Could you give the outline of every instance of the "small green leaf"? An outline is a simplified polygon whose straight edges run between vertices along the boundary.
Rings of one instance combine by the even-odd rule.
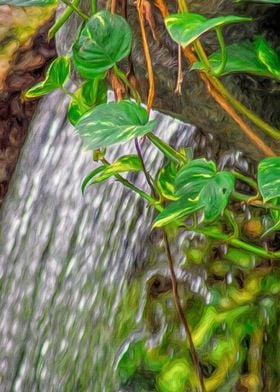
[[[127,155],[123,156],[111,164],[109,165],[103,165],[92,171],[84,180],[82,184],[82,192],[84,192],[87,186],[105,181],[107,179],[117,174],[124,172],[136,172],[142,170],[142,165],[141,161],[137,155],[130,154],[132,155]]]
[[[85,25],[74,45],[73,50],[73,58],[75,66],[80,74],[87,79],[95,78],[96,76],[105,72],[112,68],[114,64],[129,55],[131,48],[132,35],[130,27],[126,20],[120,16],[104,10],[93,15]]]
[[[6,5],[23,7],[32,6],[48,6],[57,3],[57,0],[0,0],[0,5]]]
[[[70,72],[70,61],[69,57],[62,56],[57,58],[52,62],[47,71],[45,79],[32,87],[24,93],[24,98],[32,98],[39,97],[48,93],[58,88],[63,87],[64,83],[68,79]]]
[[[275,78],[280,79],[279,73],[275,70],[272,72],[264,62],[264,53],[260,54],[262,52],[258,49],[258,40],[253,42],[245,41],[247,42],[237,43],[227,46],[226,50],[227,52],[227,60],[223,71],[220,75],[221,77],[230,73],[240,73],[242,72],[275,79]],[[210,55],[209,60],[210,66],[214,71],[218,69],[222,60],[221,51],[219,50]],[[267,55],[266,61],[271,63],[270,66],[276,67],[276,54],[272,55],[271,51],[269,56]],[[206,71],[202,63],[198,61],[192,65],[191,70],[202,70]],[[263,60],[261,61],[259,56],[262,56]],[[269,44],[265,44],[266,48]]]
[[[101,165],[89,173],[85,178],[82,183],[81,188],[83,194],[85,190],[88,185],[90,185],[91,180],[98,174],[104,171],[107,166],[108,165]]]
[[[165,22],[167,29],[173,40],[184,47],[189,45],[197,39],[203,34],[215,28],[223,26],[228,24],[251,21],[251,18],[242,17],[236,16],[222,16],[210,19],[208,19],[201,15],[196,13],[180,13],[176,14],[172,14],[165,18]]]
[[[168,224],[172,223],[188,216],[201,209],[204,206],[196,201],[194,201],[187,199],[183,198],[177,201],[172,202],[159,214],[158,214],[153,223],[153,228],[162,227]]]
[[[160,191],[163,197],[169,200],[178,200],[179,197],[175,195],[175,180],[177,172],[176,166],[174,162],[170,161],[168,164],[161,168],[158,174],[157,184]]]
[[[155,120],[149,121],[147,111],[139,105],[130,101],[122,101],[118,102],[111,102],[107,104],[102,104],[92,109],[83,115],[76,125],[76,129],[83,140],[87,149],[91,149],[102,148],[111,145],[127,141],[150,132],[155,128],[156,122]]]
[[[127,155],[123,156],[105,168],[105,170],[96,178],[92,181],[92,184],[97,183],[99,183],[109,178],[110,177],[123,172],[134,172],[141,171],[142,169],[142,165],[141,161],[137,155],[136,155],[130,154],[132,155]]]
[[[93,79],[95,80],[90,80],[85,83],[78,89],[74,92],[73,97],[69,103],[68,112],[68,118],[72,125],[76,125],[76,124],[83,114],[90,110],[93,107],[103,103],[107,103],[107,86],[105,80]]]
[[[271,73],[273,75],[277,78],[280,79],[280,59],[278,55],[274,50],[263,37],[259,37],[255,42],[257,55],[259,60],[261,61]]]
[[[280,157],[270,157],[264,159],[259,163],[258,168],[258,184],[260,192],[263,198],[264,202],[267,202],[276,198],[280,198]]]

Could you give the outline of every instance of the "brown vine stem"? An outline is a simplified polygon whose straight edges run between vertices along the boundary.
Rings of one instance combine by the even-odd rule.
[[[178,72],[176,86],[174,93],[177,95],[182,95],[182,86],[183,80],[182,63],[182,50],[180,45],[178,45]]]
[[[136,5],[139,20],[142,39],[145,59],[147,65],[149,84],[149,89],[147,101],[147,112],[149,113],[153,104],[155,92],[154,79],[153,69],[152,64],[147,37],[145,29],[143,13],[143,0],[137,0]],[[151,189],[153,197],[156,195],[155,189],[150,179],[150,177],[145,165],[145,164],[139,143],[137,137],[135,140],[135,144],[137,152],[142,164],[143,169],[147,182]]]
[[[174,268],[174,264],[169,243],[168,237],[165,231],[163,231],[164,239],[165,246],[168,260],[168,264],[170,272],[172,284],[172,288],[174,300],[176,308],[179,318],[181,322],[184,327],[185,331],[187,337],[192,358],[193,362],[194,363],[199,380],[202,392],[205,392],[205,388],[203,375],[201,366],[199,360],[199,358],[194,345],[192,338],[191,332],[186,318],[180,301],[178,290],[178,285],[176,276]]]
[[[259,136],[255,134],[254,130],[248,125],[225,98],[225,96],[230,97],[224,92],[227,91],[223,86],[223,95],[217,90],[220,86],[214,84],[210,77],[203,72],[198,72],[201,78],[207,86],[209,93],[215,100],[230,116],[240,127],[251,141],[252,141],[265,156],[276,156],[276,154]],[[167,17],[169,15],[169,11],[166,5],[164,0],[155,0],[155,4],[160,11],[163,18]],[[192,64],[197,61],[197,57],[189,47],[185,47],[183,50],[185,57],[190,64]],[[202,49],[201,45],[202,44],[198,43],[200,49]],[[182,5],[183,1],[180,1],[181,5]],[[184,1],[185,6],[186,8],[186,4]]]
[[[117,3],[118,0],[111,0],[111,12],[112,14],[116,13]]]
[[[142,0],[137,0],[136,5],[137,10],[139,19],[140,26],[142,38],[144,53],[145,58],[147,66],[149,83],[149,89],[147,103],[147,110],[149,114],[151,108],[153,104],[155,93],[155,87],[153,69],[152,64],[147,37],[144,24],[143,11],[143,4]]]

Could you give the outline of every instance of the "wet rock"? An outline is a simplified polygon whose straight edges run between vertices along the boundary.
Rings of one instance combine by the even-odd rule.
[[[0,202],[4,197],[8,189],[10,179],[16,165],[20,150],[24,142],[28,130],[29,124],[32,119],[38,100],[23,101],[21,97],[23,91],[43,79],[46,66],[56,53],[53,41],[48,42],[47,35],[51,22],[49,22],[41,28],[40,28],[36,36],[27,40],[23,46],[18,49],[18,53],[13,66],[6,78],[4,84],[6,89],[1,91],[0,96]],[[1,12],[4,10],[2,6]]]

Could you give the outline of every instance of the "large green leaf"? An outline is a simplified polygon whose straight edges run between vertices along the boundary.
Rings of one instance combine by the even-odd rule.
[[[104,10],[93,15],[82,30],[73,47],[73,58],[75,66],[80,74],[87,79],[95,78],[98,75],[105,72],[114,66],[113,65],[125,57],[130,53],[131,47],[132,35],[130,27],[126,20],[120,16]]]
[[[159,214],[158,214],[153,223],[153,228],[161,227],[179,220],[186,217],[203,208],[203,205],[195,201],[184,198],[180,199],[171,203]]]
[[[237,43],[227,46],[227,60],[221,76],[229,74],[229,73],[242,72],[248,73],[264,77],[275,78],[280,79],[279,71],[277,71],[277,65],[279,60],[277,55],[264,39],[263,39],[252,42],[247,42]],[[213,70],[218,69],[222,60],[221,55],[221,51],[215,51],[209,58],[209,62]],[[205,70],[201,62],[194,63],[191,69],[194,70]],[[265,49],[263,48],[269,48],[269,51]]]
[[[87,149],[92,149],[101,148],[118,143],[127,141],[136,137],[145,135],[145,134],[150,132],[155,128],[156,122],[155,120],[149,121],[147,111],[139,105],[130,101],[121,101],[119,102],[113,102],[106,104],[102,104],[92,109],[83,115],[76,125],[76,129],[83,140]]]
[[[242,17],[236,16],[222,16],[210,19],[208,19],[201,15],[196,13],[180,13],[176,14],[172,14],[165,18],[165,23],[168,31],[174,41],[183,46],[187,46],[197,39],[203,34],[212,29],[223,26],[229,24],[242,22],[246,22],[251,20],[251,18]]]
[[[88,111],[93,107],[103,103],[107,103],[107,86],[104,80],[93,79],[86,82],[78,89],[74,93],[68,107],[68,119],[74,126],[82,116],[82,115]]]
[[[212,222],[216,219],[222,214],[228,203],[230,194],[234,187],[234,176],[229,172],[223,171],[217,173],[213,178],[206,182],[205,185],[201,191],[199,196],[199,200],[204,206],[204,220],[208,222]]]
[[[196,198],[200,191],[201,191],[207,180],[212,178],[216,173],[216,166],[213,161],[208,161],[203,158],[199,159],[193,160],[182,167],[178,173],[176,179],[176,192],[178,195],[193,199]]]
[[[214,162],[203,159],[196,159],[185,165],[179,171],[175,182],[178,195],[185,197],[190,200],[192,200],[204,206],[204,217],[205,221],[211,222],[221,215],[228,203],[229,197],[234,187],[235,180],[233,175],[229,172],[223,171],[217,172],[216,166]]]
[[[68,78],[70,73],[70,58],[66,56],[62,56],[57,58],[52,62],[47,71],[46,76],[44,80],[36,84],[24,93],[24,98],[34,98],[39,97],[48,93],[58,88],[62,88],[64,84]]]
[[[258,184],[260,192],[263,198],[264,202],[268,202],[269,201],[280,197],[280,157],[270,157],[264,159],[259,163],[258,170]]]
[[[0,0],[0,5],[7,5],[24,7],[31,6],[46,6],[51,5],[57,3],[57,0]]]
[[[91,172],[84,180],[82,184],[82,192],[84,192],[85,188],[89,185],[102,182],[111,177],[117,174],[124,172],[132,172],[130,171],[136,172],[142,170],[142,165],[141,161],[137,155],[130,154],[132,155],[127,155],[123,156],[111,164],[109,165],[104,165],[100,166]]]

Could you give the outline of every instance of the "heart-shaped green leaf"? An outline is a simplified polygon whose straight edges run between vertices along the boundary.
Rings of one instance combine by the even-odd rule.
[[[227,60],[221,76],[237,72],[243,72],[260,76],[280,79],[280,76],[276,69],[277,59],[277,54],[270,47],[270,52],[265,54],[262,45],[258,53],[257,48],[257,43],[260,41],[248,42],[237,43],[227,46]],[[221,51],[216,51],[209,58],[209,62],[212,69],[214,70],[218,69],[222,60],[221,55]],[[201,62],[194,63],[191,69],[194,70],[205,70]],[[267,64],[271,65],[269,69]],[[267,47],[268,43],[264,46]],[[262,60],[258,57],[261,56]]]
[[[72,125],[75,125],[82,116],[82,115],[88,111],[93,107],[103,103],[107,103],[107,86],[105,80],[94,79],[86,82],[78,89],[73,93],[72,98],[69,104],[68,109],[68,118]]]
[[[76,125],[76,129],[83,140],[87,149],[92,149],[101,148],[118,143],[125,142],[136,137],[145,135],[145,134],[150,132],[155,128],[156,122],[155,120],[149,122],[147,111],[139,105],[130,101],[121,101],[119,102],[111,102],[107,104],[102,104],[92,109],[83,115]]]
[[[233,175],[229,172],[223,171],[217,173],[212,179],[206,182],[203,188],[200,193],[199,198],[200,203],[204,205],[204,220],[208,222],[212,222],[216,219],[222,214],[228,203],[230,194],[233,190],[235,181]]]
[[[236,16],[222,16],[210,19],[205,18],[203,15],[195,13],[180,13],[176,14],[172,14],[165,18],[165,23],[168,31],[173,40],[184,47],[189,45],[197,39],[203,34],[215,28],[223,26],[229,24],[242,22],[246,22],[251,20],[251,18],[242,17]]]
[[[217,172],[216,166],[214,162],[203,159],[196,159],[185,165],[180,169],[176,177],[175,183],[177,190],[177,194],[182,199],[170,203],[156,218],[152,227],[161,227],[186,217],[203,208],[205,222],[213,222],[221,215],[228,203],[229,197],[234,187],[235,180],[233,175],[229,172],[223,171]]]
[[[130,154],[132,155],[127,155],[123,156],[111,164],[109,165],[103,165],[92,171],[85,179],[82,184],[82,191],[83,193],[87,186],[104,181],[110,177],[123,172],[132,172],[130,171],[136,172],[142,170],[142,165],[141,161],[137,155]]]
[[[189,199],[195,199],[205,184],[205,181],[212,178],[216,173],[216,166],[213,161],[208,161],[204,159],[196,159],[185,165],[181,169],[178,173],[176,179],[176,192],[178,195],[187,197]]]
[[[109,70],[115,64],[129,54],[131,49],[132,33],[129,25],[123,17],[104,10],[92,16],[81,31],[81,32],[73,47],[73,58],[75,66],[80,74],[87,79],[95,78],[96,76]]]
[[[70,73],[70,61],[69,57],[63,56],[57,58],[52,62],[47,71],[46,76],[44,80],[36,84],[24,93],[24,98],[32,98],[39,97],[48,93],[58,88],[62,88],[64,84],[68,78]]]
[[[57,0],[0,0],[0,5],[21,6],[19,7],[36,6],[48,6],[57,3]]]
[[[190,200],[185,198],[180,199],[180,200],[172,202],[159,214],[158,214],[153,223],[153,228],[162,227],[166,225],[174,222],[186,217],[203,208],[203,205],[195,201]]]
[[[183,196],[183,197],[196,202],[204,206],[204,217],[205,221],[211,222],[221,215],[228,203],[229,197],[234,187],[235,180],[233,175],[229,172],[222,171],[218,173],[214,162],[203,159],[196,159],[185,165],[179,171],[175,182],[178,195]]]
[[[268,202],[269,201],[280,197],[280,157],[270,157],[264,159],[259,163],[258,170],[258,184],[260,192],[263,198],[264,202]]]

